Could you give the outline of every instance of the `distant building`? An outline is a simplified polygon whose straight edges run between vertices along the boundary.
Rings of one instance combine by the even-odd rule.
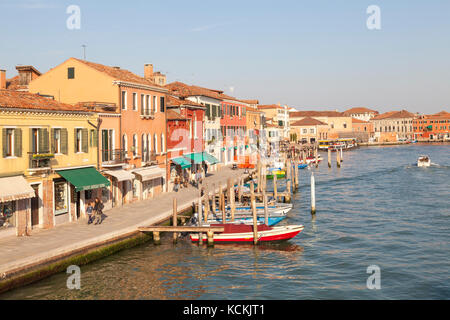
[[[328,124],[318,120],[310,117],[306,117],[291,123],[291,132],[290,130],[291,141],[303,143],[309,143],[314,144],[320,140],[324,140],[328,138]]]
[[[446,140],[450,139],[450,113],[444,111],[431,115],[426,115],[420,116],[413,120],[414,134],[414,139],[431,141],[436,140]]]
[[[352,118],[352,126],[353,134],[354,138],[356,138],[358,142],[367,142],[374,138],[374,127],[372,122],[362,120],[354,118]]]
[[[370,120],[373,124],[374,128],[374,135],[375,141],[382,142],[395,142],[404,139],[413,139],[414,135],[413,125],[413,121],[416,116],[412,113],[405,110],[399,111],[392,111],[388,112],[378,115]]]
[[[377,111],[362,107],[357,107],[346,110],[342,113],[355,119],[358,119],[364,121],[369,121],[377,115],[380,113]]]
[[[289,109],[287,105],[283,106],[279,104],[274,104],[272,105],[258,105],[258,110],[263,111],[265,114],[266,119],[271,118],[282,130],[281,134],[280,139],[289,140],[290,122],[290,114]]]
[[[10,79],[6,79],[6,70],[0,70],[0,89],[4,89],[18,91],[28,91],[28,86],[31,81],[41,76],[40,72],[32,66],[16,66],[16,70],[18,71],[18,75]]]

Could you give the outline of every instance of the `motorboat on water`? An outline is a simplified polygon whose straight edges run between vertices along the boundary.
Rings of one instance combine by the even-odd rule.
[[[226,222],[228,223],[233,222],[231,223],[252,224],[253,224],[253,216],[237,216],[232,222],[230,217],[226,218]],[[286,216],[268,216],[268,224],[269,226],[273,226],[277,224],[286,218]],[[206,224],[221,224],[222,222],[222,218],[219,214],[214,218],[209,218],[206,222]],[[258,214],[257,219],[257,223],[260,224],[264,224],[265,222],[265,217]]]
[[[244,242],[246,243],[254,241],[253,225],[245,224],[211,224],[210,227],[223,227],[224,231],[213,235],[214,242]],[[290,239],[298,235],[304,229],[304,225],[292,225],[273,227],[262,224],[257,225],[257,231],[258,242],[277,241],[281,241]],[[199,242],[199,233],[191,233],[190,238],[192,242]],[[208,237],[203,232],[201,241],[206,242]]]
[[[430,157],[426,155],[422,155],[418,157],[417,166],[420,167],[430,167],[431,163]]]

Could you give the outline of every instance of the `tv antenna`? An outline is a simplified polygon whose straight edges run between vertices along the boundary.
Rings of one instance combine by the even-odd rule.
[[[86,47],[88,46],[83,44],[82,46],[83,48],[83,55],[85,61],[86,59]]]

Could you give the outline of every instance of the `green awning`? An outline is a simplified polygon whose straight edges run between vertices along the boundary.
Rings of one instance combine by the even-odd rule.
[[[73,185],[74,184],[76,192],[93,189],[102,188],[110,185],[110,181],[98,172],[94,167],[88,167],[84,168],[65,170],[56,170],[56,172]]]
[[[172,163],[173,162],[181,166],[182,169],[185,169],[191,167],[191,162],[185,158],[183,157],[180,157],[172,159]]]
[[[211,164],[215,164],[219,162],[216,158],[209,154],[205,152],[202,152],[198,153],[193,153],[186,155],[183,156],[190,160],[191,160],[196,164],[202,164],[203,161],[207,162]]]

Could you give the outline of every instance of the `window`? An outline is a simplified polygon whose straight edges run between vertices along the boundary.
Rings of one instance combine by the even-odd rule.
[[[135,133],[133,136],[133,155],[135,158],[138,154],[138,145],[137,136]]]
[[[150,153],[151,147],[152,143],[151,145],[151,134],[147,134],[147,148],[149,153]]]
[[[55,215],[63,214],[68,212],[68,202],[67,189],[67,185],[66,181],[62,180],[63,181],[59,180],[54,182],[54,190],[55,194],[54,195]]]
[[[154,150],[157,155],[158,152],[158,146],[157,139],[157,135],[155,132],[154,137]]]
[[[6,157],[10,157],[14,155],[14,129],[6,129]]]
[[[157,111],[157,96],[153,96],[153,108],[155,114]]]
[[[302,129],[302,133],[305,134],[307,134],[307,129]]]
[[[193,124],[194,128],[194,137],[196,140],[198,136],[197,135],[197,118],[195,114],[194,116],[194,120]]]
[[[142,158],[141,156],[142,161],[147,161],[147,156],[146,158],[147,152],[147,139],[145,134],[142,134],[141,140],[142,150]]]
[[[68,79],[74,79],[75,77],[75,69],[74,67],[70,67],[66,70],[68,70]]]
[[[57,128],[59,129],[54,129],[53,138],[53,144],[52,142],[53,148],[53,152],[57,154],[61,153],[61,129]]]
[[[146,110],[145,114],[148,115],[150,114],[151,107],[150,104],[151,104],[150,95],[146,95]]]
[[[311,134],[314,134],[315,133],[315,129],[313,128],[311,128],[310,131]]]
[[[347,129],[347,124],[345,122],[343,125],[344,130],[346,127]]]
[[[133,93],[133,111],[137,111],[137,107],[138,103],[137,93]]]
[[[165,151],[165,143],[164,134],[161,134],[161,152],[164,153]]]
[[[82,152],[82,129],[76,129],[75,146],[75,152],[77,153]]]
[[[126,91],[122,91],[121,100],[122,109],[125,110],[127,109],[127,93]]]
[[[122,137],[122,146],[125,156],[126,156],[128,152],[128,148],[127,137],[125,133]]]
[[[165,111],[165,97],[163,96],[161,97],[160,98],[160,111],[164,113]]]
[[[31,146],[32,152],[33,153],[38,153],[39,147],[39,129],[32,129],[31,132],[31,140],[32,148]]]
[[[0,231],[2,228],[15,227],[16,225],[16,201],[10,201],[6,202],[0,203]]]
[[[145,95],[143,94],[141,94],[141,115],[144,115],[145,113]]]

